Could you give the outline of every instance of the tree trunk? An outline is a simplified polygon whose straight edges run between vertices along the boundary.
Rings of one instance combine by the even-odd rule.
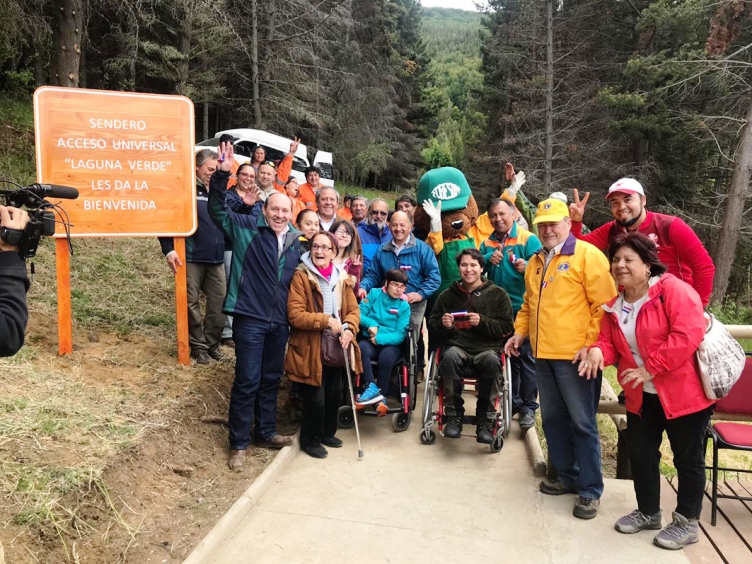
[[[716,267],[714,280],[713,303],[722,303],[724,298],[730,277],[740,230],[745,201],[750,182],[750,173],[752,169],[752,103],[750,103],[746,117],[746,123],[742,130],[741,138],[723,218],[722,227],[715,246],[713,259]]]
[[[204,101],[203,106],[202,118],[203,124],[202,122],[203,128],[203,139],[209,139],[209,103]]]
[[[183,57],[178,66],[178,79],[176,87],[176,93],[183,94],[187,92],[187,86],[189,78],[190,66],[191,37],[192,35],[192,15],[187,7],[183,5],[183,8],[178,29],[178,36],[177,38],[178,44],[177,48]]]
[[[54,33],[52,71],[52,82],[56,85],[75,88],[79,86],[79,73],[81,50],[81,43],[83,32],[84,5],[86,0],[55,0],[56,22]]]
[[[551,193],[552,175],[553,141],[553,90],[554,86],[553,65],[553,0],[547,0],[546,5],[546,22],[547,26],[546,55],[546,106],[545,129],[545,158],[544,189],[547,194]]]
[[[259,61],[258,38],[258,0],[251,0],[252,40],[252,73],[254,124],[257,128],[262,128],[262,120],[260,100],[259,75]]]

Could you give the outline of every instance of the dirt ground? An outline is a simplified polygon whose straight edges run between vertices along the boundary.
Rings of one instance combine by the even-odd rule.
[[[4,488],[0,512],[0,534],[7,564],[26,562],[168,563],[182,561],[219,518],[274,458],[275,451],[251,448],[245,471],[236,474],[227,469],[227,431],[225,425],[201,421],[207,417],[226,417],[233,370],[232,362],[185,368],[177,365],[174,342],[158,338],[74,330],[74,354],[63,358],[56,355],[56,320],[38,315],[30,323],[26,347],[15,358],[0,360],[0,376],[4,391],[0,409],[0,475]],[[279,409],[279,432],[292,432],[296,429]],[[280,406],[287,396],[285,388],[280,394]],[[223,348],[225,353],[234,357],[232,348]]]

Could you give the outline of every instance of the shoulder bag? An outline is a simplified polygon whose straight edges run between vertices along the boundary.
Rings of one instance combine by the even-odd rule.
[[[706,333],[696,353],[701,381],[705,393],[708,399],[717,400],[726,396],[740,377],[744,368],[746,360],[744,351],[740,344],[732,337],[724,325],[711,314],[705,314],[707,326]]]

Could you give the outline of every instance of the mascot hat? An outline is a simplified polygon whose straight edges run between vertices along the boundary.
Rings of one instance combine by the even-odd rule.
[[[417,192],[418,205],[428,200],[432,200],[434,204],[442,203],[442,212],[460,210],[465,208],[472,193],[464,174],[458,169],[451,167],[443,167],[428,171],[420,179]]]

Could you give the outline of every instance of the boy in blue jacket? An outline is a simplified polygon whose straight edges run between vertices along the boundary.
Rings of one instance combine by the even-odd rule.
[[[377,402],[375,409],[379,416],[385,416],[388,410],[385,399],[389,391],[392,369],[401,354],[401,346],[407,335],[407,329],[410,323],[411,309],[407,301],[402,300],[401,296],[405,291],[408,280],[407,274],[399,269],[390,269],[385,274],[386,286],[372,289],[360,305],[361,316],[360,321],[361,331],[358,337],[363,363],[363,381],[365,389],[356,403],[357,409]],[[378,361],[378,387],[374,381],[373,368],[371,363],[374,359]]]

